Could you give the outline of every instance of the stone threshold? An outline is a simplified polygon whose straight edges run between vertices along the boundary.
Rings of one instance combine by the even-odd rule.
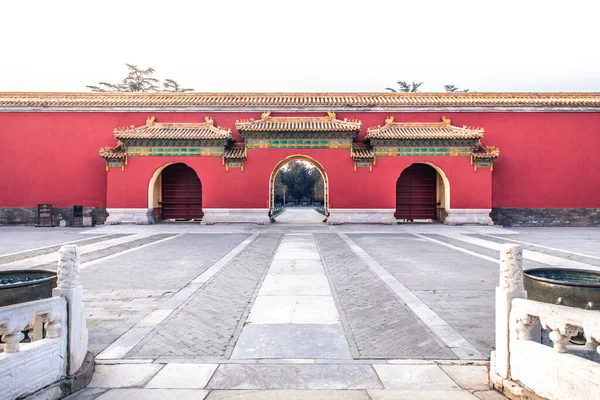
[[[110,364],[98,363],[91,384],[77,398],[84,400],[86,392],[101,399],[120,398],[144,398],[158,395],[160,390],[165,398],[176,396],[205,399],[227,398],[220,395],[237,396],[246,399],[280,398],[285,399],[353,399],[355,393],[361,399],[448,399],[465,400],[481,398],[494,399],[504,397],[489,389],[489,365],[463,364],[450,364],[445,360],[437,364],[420,360],[410,360],[415,364],[342,364],[338,363],[322,364],[208,363],[174,363],[160,364],[152,363]]]

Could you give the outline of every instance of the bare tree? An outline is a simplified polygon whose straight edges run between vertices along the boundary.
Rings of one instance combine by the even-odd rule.
[[[153,77],[155,72],[154,68],[139,69],[136,65],[126,64],[128,70],[128,74],[121,82],[117,83],[100,82],[99,85],[91,85],[85,86],[96,92],[155,92],[160,91],[159,80]],[[178,92],[191,91],[194,89],[183,88],[175,81],[171,79],[166,79],[163,83],[164,91],[171,92]]]
[[[417,82],[413,81],[412,83],[408,83],[407,81],[399,81],[396,83],[400,86],[398,90],[389,87],[385,89],[388,90],[392,92],[417,92],[419,87],[424,83],[422,82]]]

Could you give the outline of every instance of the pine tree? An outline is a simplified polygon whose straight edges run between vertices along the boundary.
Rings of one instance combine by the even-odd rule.
[[[96,92],[156,92],[160,91],[159,80],[153,77],[155,70],[151,67],[144,69],[139,69],[136,65],[126,64],[128,70],[128,74],[121,82],[117,83],[100,82],[99,85],[91,85],[85,86]],[[187,88],[183,88],[175,81],[171,79],[165,79],[163,83],[163,91],[168,92],[179,92],[192,91],[193,89]]]

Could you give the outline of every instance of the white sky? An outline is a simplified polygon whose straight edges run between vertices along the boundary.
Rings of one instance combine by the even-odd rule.
[[[117,82],[126,75],[125,63],[156,68],[156,78],[173,78],[182,85],[203,92],[328,91],[382,91],[399,80],[424,81],[421,91],[442,91],[444,83],[479,91],[600,91],[600,0],[543,1],[529,0],[427,1],[423,0],[267,1],[202,1],[152,0],[46,1],[5,0],[0,3],[0,91],[87,91],[86,86],[102,81]]]

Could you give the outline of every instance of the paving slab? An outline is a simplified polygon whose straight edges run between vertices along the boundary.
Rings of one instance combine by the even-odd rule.
[[[321,296],[331,296],[331,292],[327,278],[323,275],[271,275],[270,270],[262,285],[258,295],[260,296],[279,295],[298,295]]]
[[[473,392],[473,394],[477,399],[484,400],[506,400],[507,398],[502,394],[497,391],[493,390],[487,390],[485,391],[477,391]]]
[[[256,299],[249,317],[248,322],[255,324],[287,324],[291,323],[306,324],[335,324],[340,322],[337,310],[334,302],[332,298],[328,296],[258,296]]]
[[[159,371],[163,368],[163,365],[151,364],[136,364],[132,365],[123,364],[119,365],[96,365],[93,377],[88,387],[91,388],[112,388],[139,387],[143,386]]]
[[[206,400],[371,400],[366,391],[362,390],[212,390]]]
[[[203,389],[211,378],[218,366],[217,364],[187,364],[169,363],[153,377],[145,387],[147,389],[155,389],[159,388],[166,389]]]
[[[459,386],[451,379],[447,376],[441,368],[435,365],[373,365],[374,368],[386,389],[421,390],[460,390]]]
[[[448,390],[369,390],[368,394],[371,400],[476,400],[479,399],[467,391]]]
[[[488,381],[489,379],[489,372],[487,366],[457,365],[441,365],[441,369],[463,389],[468,390],[484,391],[489,389]]]
[[[302,324],[252,324],[245,327],[232,354],[232,359],[260,358],[311,359],[350,359],[351,355],[341,325],[337,324],[328,325],[320,324],[316,325]]]
[[[268,273],[271,275],[325,275],[325,274],[321,260],[288,259],[273,260]]]
[[[205,390],[175,389],[114,389],[107,392],[96,398],[99,400],[121,400],[125,399],[130,400],[173,400],[177,399],[196,400],[204,400],[209,392]]]
[[[254,389],[292,389],[296,390],[311,389],[379,389],[383,388],[371,366],[363,365],[298,364],[221,364],[207,386],[208,389],[237,389],[241,390]]]

